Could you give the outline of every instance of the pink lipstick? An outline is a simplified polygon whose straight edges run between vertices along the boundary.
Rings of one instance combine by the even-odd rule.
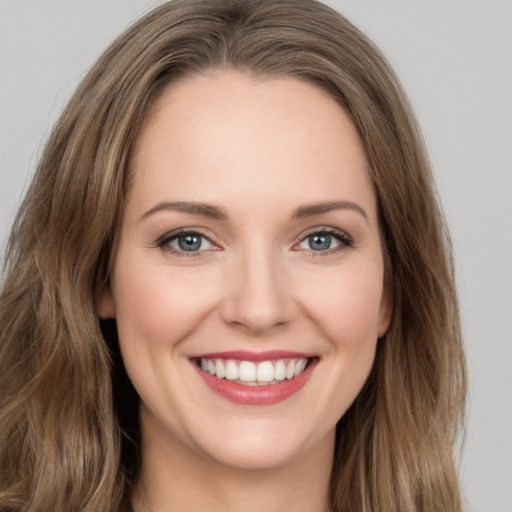
[[[233,351],[229,352],[220,352],[197,355],[190,358],[197,370],[199,375],[210,389],[224,398],[232,402],[243,405],[272,405],[285,400],[299,391],[307,382],[318,361],[318,357],[313,355],[295,352],[273,351],[262,352]]]

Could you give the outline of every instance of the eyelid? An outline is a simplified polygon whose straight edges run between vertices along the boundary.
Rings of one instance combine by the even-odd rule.
[[[191,227],[182,227],[170,231],[159,237],[155,242],[155,246],[166,252],[187,257],[194,257],[205,256],[207,252],[214,251],[223,250],[222,246],[215,239],[212,235],[205,233],[203,228]],[[313,256],[319,256],[331,254],[354,246],[354,239],[346,231],[336,228],[325,226],[316,226],[308,229],[300,235],[300,237],[293,245],[291,249],[300,252],[314,253]],[[208,241],[213,247],[196,251],[184,251],[176,249],[170,246],[168,243],[182,235],[197,235],[202,237]],[[312,249],[304,249],[297,247],[309,237],[316,234],[325,234],[334,237],[340,243],[335,247],[320,251],[316,251]]]
[[[309,250],[305,249],[299,249],[302,251],[312,253],[316,256],[328,255],[354,246],[354,238],[343,230],[331,227],[323,226],[316,226],[311,228],[310,228],[303,233],[297,242],[293,245],[292,249],[299,250],[295,249],[308,238],[317,234],[325,234],[335,237],[340,244],[336,247],[327,249],[323,251],[316,251],[312,249]]]
[[[214,250],[222,250],[220,244],[215,241],[212,236],[205,233],[203,229],[194,227],[182,227],[166,233],[156,240],[155,246],[166,252],[180,256],[191,257],[196,257],[203,256],[208,252]],[[185,235],[197,235],[207,240],[213,247],[208,249],[202,249],[198,251],[181,251],[170,246],[169,243],[180,236],[184,236]]]

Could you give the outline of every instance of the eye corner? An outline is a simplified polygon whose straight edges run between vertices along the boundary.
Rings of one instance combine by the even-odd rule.
[[[195,257],[206,256],[209,252],[222,250],[222,247],[214,241],[212,236],[206,234],[200,230],[195,228],[180,228],[165,234],[157,239],[155,246],[165,253],[171,254],[180,257]]]
[[[335,228],[327,227],[318,227],[309,230],[301,235],[300,239],[292,246],[292,250],[298,252],[303,251],[313,256],[326,256],[354,247],[354,239],[344,231]],[[311,245],[313,241],[316,246]],[[308,243],[308,247],[303,245]]]

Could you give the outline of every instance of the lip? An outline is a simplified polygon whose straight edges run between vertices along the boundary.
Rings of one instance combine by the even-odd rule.
[[[212,391],[231,402],[241,405],[260,406],[276,404],[285,400],[292,396],[302,389],[309,379],[318,362],[318,357],[307,356],[303,354],[277,351],[261,353],[253,353],[241,351],[200,355],[200,357],[207,358],[237,359],[257,361],[290,357],[309,357],[309,362],[305,370],[299,375],[290,380],[285,380],[276,384],[264,386],[247,386],[225,379],[220,379],[200,369],[191,357],[191,362],[202,379]],[[253,355],[249,360],[248,354]]]
[[[237,351],[230,351],[220,352],[201,354],[190,356],[190,359],[198,359],[202,358],[209,359],[222,359],[245,360],[255,362],[259,362],[267,360],[272,360],[292,358],[305,358],[310,359],[315,357],[315,354],[308,354],[299,352],[287,351],[281,351],[275,350],[271,351],[257,352],[239,350]]]

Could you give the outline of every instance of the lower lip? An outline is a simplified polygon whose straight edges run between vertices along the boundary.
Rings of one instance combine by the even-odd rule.
[[[200,376],[210,389],[224,398],[236,404],[257,406],[266,405],[272,405],[283,401],[295,394],[305,385],[318,361],[317,358],[309,361],[307,368],[300,374],[292,379],[283,381],[276,384],[259,386],[247,386],[230,381],[226,379],[219,379],[195,366]]]

